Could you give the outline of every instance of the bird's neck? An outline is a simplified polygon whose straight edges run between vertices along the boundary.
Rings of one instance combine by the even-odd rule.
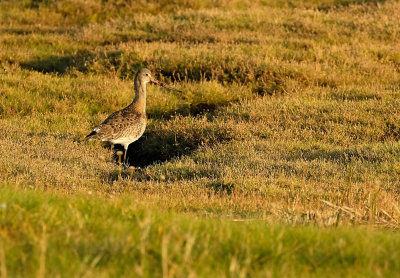
[[[140,82],[137,80],[135,80],[134,87],[135,93],[135,97],[132,103],[131,102],[131,107],[136,111],[142,114],[145,114],[146,112],[146,83],[144,82]]]

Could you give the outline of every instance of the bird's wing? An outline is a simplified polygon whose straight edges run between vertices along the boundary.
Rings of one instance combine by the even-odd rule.
[[[111,124],[112,127],[114,119],[116,119],[121,112],[123,110],[118,110],[120,111],[117,111],[108,116],[99,126],[95,127],[91,133],[86,136],[86,139],[99,139],[99,140],[103,139],[103,136],[107,134],[110,129],[109,125]]]
[[[104,122],[97,127],[93,129],[93,131],[85,138],[90,139],[96,139],[104,141],[108,141],[122,137],[124,132],[131,126],[140,115],[133,113],[126,109],[124,109],[115,112],[108,117]]]

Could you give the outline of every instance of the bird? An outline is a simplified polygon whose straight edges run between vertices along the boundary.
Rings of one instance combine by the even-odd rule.
[[[146,87],[147,83],[154,84],[173,91],[182,92],[154,78],[150,70],[146,68],[143,68],[137,72],[134,81],[134,86],[135,96],[132,102],[126,107],[109,115],[99,126],[95,127],[91,133],[86,136],[86,140],[98,140],[111,143],[112,145],[119,144],[124,147],[124,164],[126,161],[126,156],[129,145],[139,139],[143,134],[146,128],[147,121],[146,110]]]

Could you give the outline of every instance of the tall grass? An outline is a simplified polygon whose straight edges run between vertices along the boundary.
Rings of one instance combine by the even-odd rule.
[[[323,275],[327,277],[335,277],[339,274],[351,277],[380,276],[395,277],[399,270],[399,237],[397,232],[388,232],[364,228],[318,228],[310,226],[289,227],[278,225],[271,226],[265,221],[254,219],[239,221],[231,216],[217,217],[174,213],[162,210],[151,205],[138,204],[136,198],[131,196],[113,199],[84,194],[67,198],[49,193],[37,192],[6,186],[1,189],[1,196],[7,200],[0,217],[4,228],[0,240],[2,248],[6,254],[5,268],[10,275],[25,277],[35,273],[39,276],[82,276],[86,277],[135,276],[188,276],[241,277],[252,276],[319,277]]]

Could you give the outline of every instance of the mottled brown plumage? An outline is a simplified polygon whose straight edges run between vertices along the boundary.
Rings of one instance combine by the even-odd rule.
[[[135,97],[132,103],[123,109],[115,112],[109,116],[106,120],[92,131],[86,138],[90,140],[94,139],[109,142],[113,144],[119,144],[123,145],[125,150],[124,161],[126,160],[126,155],[129,145],[141,137],[145,131],[147,119],[146,114],[146,84],[149,82],[166,88],[172,90],[177,90],[159,81],[152,77],[151,73],[148,69],[144,68],[137,73],[134,81]]]

